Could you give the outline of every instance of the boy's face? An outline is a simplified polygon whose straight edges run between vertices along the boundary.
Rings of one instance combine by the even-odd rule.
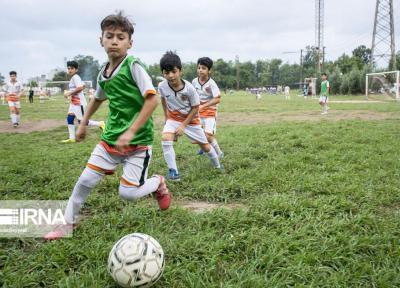
[[[76,68],[69,66],[68,65],[67,70],[68,75],[73,76],[75,73],[76,75],[77,70]]]
[[[327,76],[326,75],[322,75],[322,80],[327,80]]]
[[[174,68],[170,71],[163,70],[162,72],[165,79],[167,79],[168,82],[173,85],[177,85],[181,82],[180,81],[182,74],[182,70],[177,67],[172,67]]]
[[[207,66],[200,64],[198,64],[197,69],[197,73],[200,78],[208,78],[210,71]]]
[[[13,82],[15,82],[17,78],[18,77],[14,74],[10,75],[10,80]]]
[[[129,37],[129,35],[127,32],[123,32],[120,28],[106,28],[103,32],[102,37],[100,37],[100,41],[102,46],[105,50],[109,57],[114,59],[123,57],[127,54],[127,50],[132,47],[132,41]]]

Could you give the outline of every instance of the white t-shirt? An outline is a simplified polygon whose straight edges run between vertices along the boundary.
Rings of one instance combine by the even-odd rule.
[[[196,107],[200,105],[200,98],[196,90],[191,83],[183,79],[183,87],[180,91],[175,91],[169,84],[167,80],[162,81],[158,86],[158,90],[161,96],[161,98],[165,99],[167,111],[167,116],[168,118],[176,121],[183,122],[192,109],[192,107]],[[200,120],[198,115],[196,115],[189,124],[194,125],[200,124]]]
[[[81,78],[78,74],[74,74],[70,80],[69,85],[69,91],[71,92],[73,91],[79,87],[84,87],[84,84]],[[87,104],[83,91],[82,89],[82,91],[75,95],[71,95],[71,104],[75,105],[79,105],[86,106]]]

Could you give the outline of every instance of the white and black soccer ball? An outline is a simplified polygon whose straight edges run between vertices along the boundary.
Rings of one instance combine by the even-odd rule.
[[[163,272],[165,262],[163,249],[159,243],[152,237],[148,235],[140,233],[134,233],[125,236],[115,243],[109,255],[108,262],[108,270],[114,280],[122,287],[150,287],[160,278]]]

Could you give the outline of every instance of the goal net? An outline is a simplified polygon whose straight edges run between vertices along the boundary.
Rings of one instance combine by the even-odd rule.
[[[399,89],[400,79],[400,71],[387,71],[389,72],[370,73],[366,75],[366,85],[365,90],[367,99],[382,100],[400,100],[400,93]]]
[[[51,93],[52,95],[57,94],[64,93],[65,90],[68,90],[68,87],[69,81],[47,81],[43,82],[39,82],[39,87],[37,88],[41,91],[46,91]],[[86,92],[91,89],[93,88],[93,86],[92,81],[82,81],[85,85],[85,90]]]

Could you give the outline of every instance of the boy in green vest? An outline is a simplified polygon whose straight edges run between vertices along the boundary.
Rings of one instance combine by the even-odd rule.
[[[76,137],[77,141],[84,139],[86,134],[86,126],[90,118],[105,100],[109,100],[109,111],[105,129],[102,135],[100,143],[96,146],[83,172],[77,182],[68,203],[65,213],[66,225],[61,225],[53,231],[48,233],[44,238],[48,240],[58,239],[71,232],[76,222],[81,208],[90,192],[105,175],[113,173],[120,163],[123,167],[123,173],[120,180],[119,193],[122,198],[129,200],[134,200],[153,193],[161,210],[165,210],[169,208],[171,200],[171,195],[168,190],[163,176],[155,175],[147,180],[147,171],[151,159],[153,138],[153,121],[151,116],[158,103],[156,93],[151,80],[143,65],[137,58],[127,55],[127,50],[132,47],[132,35],[134,31],[132,23],[121,12],[115,15],[108,15],[101,23],[102,34],[100,41],[108,56],[108,62],[101,70],[98,76],[98,87],[94,99],[90,102],[78,129]]]
[[[328,113],[328,100],[330,89],[330,84],[328,80],[327,79],[328,77],[326,73],[323,73],[321,77],[322,79],[321,86],[321,90],[320,94],[319,103],[322,107],[323,109],[321,115],[324,115]]]

